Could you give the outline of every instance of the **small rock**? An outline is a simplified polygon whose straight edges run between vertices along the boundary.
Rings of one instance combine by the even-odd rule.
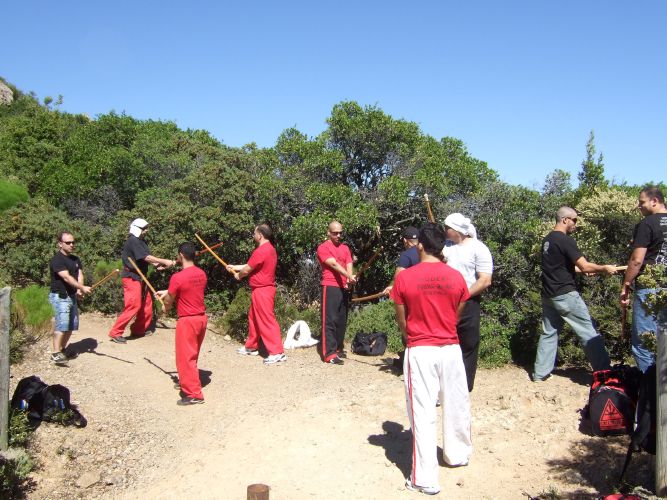
[[[231,337],[230,335],[226,335],[222,338],[226,341],[231,341]]]
[[[100,481],[101,476],[99,471],[90,471],[92,472],[87,472],[80,476],[76,483],[76,487],[83,489],[87,488],[95,484]]]
[[[457,486],[462,487],[464,486],[464,480],[463,478],[459,478],[456,483]]]
[[[108,476],[105,480],[105,484],[108,485],[118,485],[122,484],[123,480],[123,477],[119,475],[110,475],[112,476]]]

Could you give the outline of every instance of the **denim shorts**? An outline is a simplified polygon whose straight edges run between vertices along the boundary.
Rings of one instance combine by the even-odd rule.
[[[61,298],[58,293],[49,293],[49,301],[52,306],[54,311],[55,327],[55,331],[66,332],[78,330],[79,318],[76,296]]]

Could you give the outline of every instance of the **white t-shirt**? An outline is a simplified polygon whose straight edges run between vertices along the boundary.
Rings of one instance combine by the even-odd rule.
[[[465,244],[456,244],[448,239],[442,252],[447,260],[447,264],[460,272],[463,276],[469,289],[478,280],[478,273],[485,273],[491,275],[493,271],[493,260],[489,248],[479,240],[470,238]]]

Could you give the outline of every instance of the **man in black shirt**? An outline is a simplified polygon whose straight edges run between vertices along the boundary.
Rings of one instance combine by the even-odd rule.
[[[64,352],[73,331],[78,330],[79,318],[77,304],[77,296],[90,292],[91,288],[84,285],[84,277],[80,259],[72,253],[74,248],[75,240],[72,234],[67,232],[61,232],[58,237],[57,244],[59,250],[50,262],[50,288],[49,299],[54,311],[53,350],[51,356],[51,361],[59,365],[66,364],[68,358]]]
[[[576,289],[575,278],[575,266],[585,273],[603,273],[612,274],[616,272],[615,267],[610,265],[600,265],[588,262],[581,253],[575,241],[570,235],[575,231],[578,218],[576,211],[569,207],[562,207],[557,211],[555,229],[545,237],[542,243],[542,321],[543,333],[540,335],[532,380],[536,382],[546,379],[554,368],[557,351],[558,338],[565,321],[569,324],[580,339],[588,359],[594,371],[609,368],[610,361],[601,336],[596,332],[586,305]]]
[[[122,254],[123,269],[121,275],[124,293],[124,309],[109,332],[112,343],[126,344],[126,339],[122,336],[127,325],[134,317],[134,321],[130,327],[131,337],[144,337],[151,324],[153,308],[152,297],[140,276],[130,262],[131,257],[145,276],[149,264],[155,265],[159,271],[176,265],[174,260],[158,258],[150,254],[149,248],[144,239],[148,229],[148,222],[143,219],[135,219],[131,224],[129,230],[130,234],[123,247]]]
[[[638,200],[638,207],[644,217],[634,228],[632,244],[633,249],[624,278],[624,283],[621,293],[621,304],[626,307],[630,301],[630,288],[632,283],[644,270],[647,265],[667,264],[667,210],[663,193],[655,186],[646,186],[641,191]],[[657,334],[658,317],[650,314],[644,309],[644,304],[648,296],[658,293],[659,289],[653,288],[643,288],[636,283],[632,311],[632,351],[637,365],[643,373],[655,362],[655,357],[651,350],[646,348],[640,336],[643,332],[652,332]],[[667,310],[663,310],[661,314],[662,320],[667,322]]]

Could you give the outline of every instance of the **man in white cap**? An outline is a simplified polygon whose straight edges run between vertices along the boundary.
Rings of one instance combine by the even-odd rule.
[[[476,238],[476,230],[470,220],[460,213],[452,213],[446,217],[445,223],[447,242],[443,252],[448,264],[462,274],[466,282],[470,297],[467,301],[457,322],[457,328],[467,379],[468,390],[472,392],[477,367],[480,337],[480,307],[481,295],[492,283],[493,259],[488,247]]]
[[[144,337],[151,324],[153,311],[151,294],[128,259],[134,260],[140,270],[145,276],[149,264],[155,265],[160,270],[174,266],[176,262],[172,260],[159,258],[150,254],[149,248],[144,239],[148,229],[148,221],[138,218],[130,223],[129,236],[122,249],[122,256],[123,268],[121,275],[124,293],[124,309],[109,332],[112,343],[126,344],[126,339],[122,336],[127,325],[135,318],[130,328],[132,338]]]

